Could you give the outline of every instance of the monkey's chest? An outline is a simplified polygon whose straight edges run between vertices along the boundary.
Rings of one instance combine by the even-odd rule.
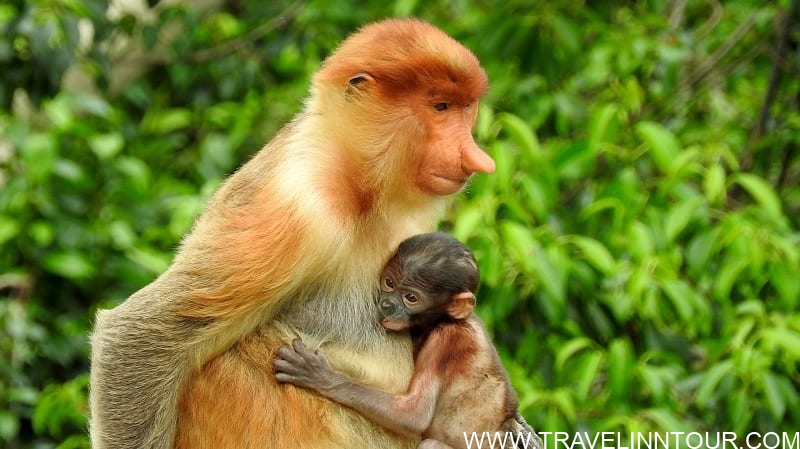
[[[413,371],[413,363],[410,338],[403,333],[388,333],[380,326],[378,309],[370,288],[359,286],[349,289],[324,288],[320,286],[303,293],[272,321],[263,325],[272,332],[279,330],[283,335],[284,345],[299,337],[310,347],[322,347],[332,366],[355,380],[386,391],[401,392],[408,383]]]

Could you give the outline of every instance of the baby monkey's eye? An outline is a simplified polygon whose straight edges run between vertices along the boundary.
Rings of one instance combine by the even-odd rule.
[[[413,304],[419,301],[415,294],[409,293],[404,296],[405,301],[410,304]]]
[[[384,278],[383,285],[385,289],[389,290],[393,290],[395,287],[394,282],[391,278],[387,277],[388,278]]]

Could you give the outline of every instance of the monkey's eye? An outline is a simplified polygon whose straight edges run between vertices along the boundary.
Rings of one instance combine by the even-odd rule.
[[[372,76],[367,73],[360,73],[353,75],[348,81],[348,82],[351,86],[355,86],[362,83],[367,81],[373,79]]]
[[[385,277],[383,283],[384,289],[389,291],[394,290],[395,286],[393,281],[391,278],[387,277],[386,279]]]
[[[414,304],[418,302],[418,299],[415,294],[409,293],[404,296],[405,301],[409,304]]]
[[[434,103],[433,107],[435,110],[441,112],[446,110],[449,108],[449,104],[446,102],[440,102],[435,104]]]

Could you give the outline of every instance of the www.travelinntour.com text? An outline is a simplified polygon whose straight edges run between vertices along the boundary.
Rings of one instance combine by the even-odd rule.
[[[582,432],[537,432],[541,440],[541,449],[754,449],[800,449],[800,432],[751,432],[744,434],[733,432],[601,432],[596,433]],[[465,445],[469,449],[502,449],[510,443],[515,447],[533,449],[537,447],[535,438],[531,438],[531,434],[526,432],[519,433],[505,432],[464,432]]]

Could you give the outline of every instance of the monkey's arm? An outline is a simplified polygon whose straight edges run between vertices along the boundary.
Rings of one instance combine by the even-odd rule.
[[[272,195],[273,189],[251,187],[254,167],[245,165],[223,188],[195,226],[195,231],[186,238],[170,269],[115,309],[98,313],[92,338],[91,399],[91,430],[94,449],[168,449],[172,447],[178,416],[178,403],[182,388],[193,372],[200,369],[206,361],[225,350],[262,322],[268,321],[291,295],[292,288],[320,271],[313,261],[305,261],[302,255],[314,247],[316,254],[327,255],[325,242],[318,237],[324,234],[311,231],[308,218],[279,200],[266,201],[261,196]],[[201,404],[192,407],[209,407]]]
[[[397,395],[375,389],[358,383],[331,368],[321,350],[311,353],[299,339],[292,341],[293,349],[282,347],[278,350],[279,358],[274,361],[275,377],[279,382],[288,383],[311,389],[341,404],[352,408],[371,420],[393,431],[419,437],[431,424],[434,414],[436,403],[442,388],[442,380],[425,370],[416,369],[406,393]]]
[[[188,375],[185,367],[190,364],[188,352],[181,350],[180,341],[188,341],[196,331],[188,321],[182,324],[168,313],[168,309],[159,309],[140,298],[164,292],[156,284],[133,296],[133,301],[115,310],[99,311],[91,341],[92,346],[90,392],[91,413],[90,426],[93,449],[168,449],[172,447],[179,390]]]

